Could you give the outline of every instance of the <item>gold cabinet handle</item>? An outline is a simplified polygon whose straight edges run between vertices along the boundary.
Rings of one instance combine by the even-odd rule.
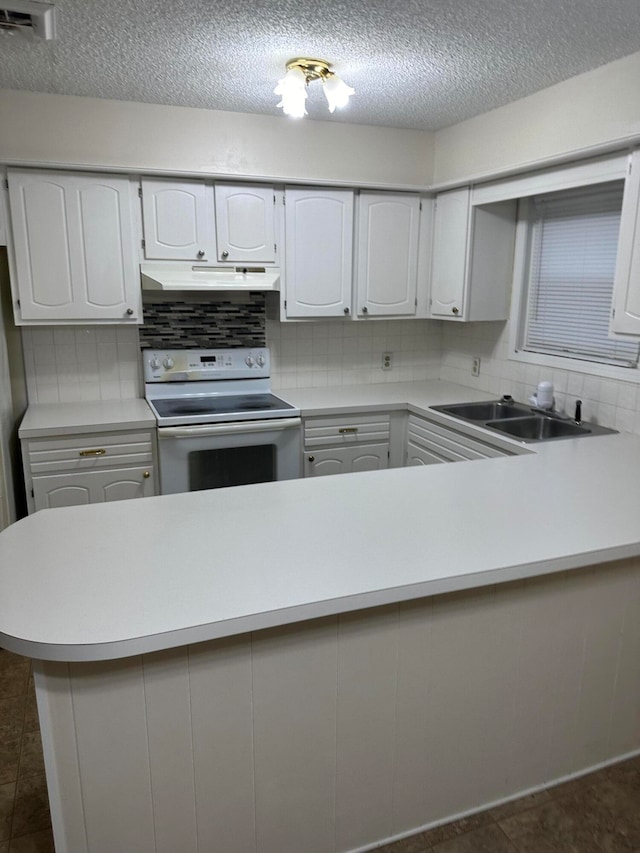
[[[459,313],[459,309],[457,307],[453,307],[452,309],[452,313],[455,315],[457,315]]]
[[[342,434],[357,433],[359,428],[355,427],[348,427],[346,428],[339,428],[339,433]]]
[[[314,462],[315,460],[315,456],[311,455],[308,457],[308,461],[310,462]]]
[[[79,451],[79,455],[82,457],[89,457],[102,456],[106,454],[106,449],[92,449],[88,450]]]
[[[150,476],[150,472],[148,471],[144,471],[143,474],[143,478],[148,479]]]

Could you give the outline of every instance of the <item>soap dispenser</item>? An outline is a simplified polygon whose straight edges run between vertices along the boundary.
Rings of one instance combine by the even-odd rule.
[[[538,408],[548,410],[552,410],[554,406],[554,393],[553,384],[549,381],[540,381],[537,387],[537,391],[529,399],[530,404]]]

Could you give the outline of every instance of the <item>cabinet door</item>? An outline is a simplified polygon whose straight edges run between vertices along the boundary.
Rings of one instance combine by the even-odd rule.
[[[218,260],[232,262],[275,263],[277,251],[275,221],[275,192],[272,186],[215,184],[215,205]]]
[[[470,190],[466,187],[442,193],[437,198],[435,207],[431,286],[431,316],[463,319],[464,311],[464,296],[467,262],[467,249],[469,224]]]
[[[16,323],[44,321],[48,323],[81,321],[124,322],[141,322],[140,284],[134,238],[132,192],[132,181],[126,177],[15,170],[8,170],[11,219],[13,234],[13,286],[17,290]]]
[[[636,151],[632,154],[631,169],[625,181],[614,283],[611,330],[615,334],[640,336],[640,153]]]
[[[51,475],[32,478],[35,510],[45,509],[151,496],[155,493],[153,467],[141,467],[69,474]]]
[[[385,469],[389,467],[389,443],[350,448],[352,455],[350,468],[350,472],[359,472]]]
[[[351,294],[353,228],[353,192],[348,190],[286,189],[285,194],[286,289],[286,318],[324,317],[342,317],[350,314]]]
[[[417,274],[420,208],[419,195],[379,194],[363,192],[359,198],[358,249],[356,296],[356,311],[358,315],[381,316],[412,316],[416,314]]]
[[[406,466],[419,466],[443,463],[445,460],[430,452],[424,447],[409,440],[407,445]]]
[[[203,181],[182,181],[142,178],[142,200],[145,258],[163,260],[188,260],[212,261],[216,258],[212,189]]]
[[[389,460],[389,446],[388,442],[371,445],[356,445],[326,448],[305,453],[304,472],[304,477],[351,473],[376,470],[388,468]]]
[[[331,447],[333,448],[315,450],[311,453],[305,453],[304,462],[304,476],[309,477],[348,473],[350,468],[350,452],[351,448],[342,447]]]

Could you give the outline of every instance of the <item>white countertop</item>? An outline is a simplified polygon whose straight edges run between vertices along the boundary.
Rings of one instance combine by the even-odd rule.
[[[640,554],[640,446],[640,437],[624,434],[529,445],[530,455],[263,484],[37,512],[0,533],[0,646],[42,659],[83,660],[116,658],[387,603],[534,576]],[[381,386],[389,396],[380,405],[409,402],[419,410],[424,404],[479,399],[487,395],[442,383],[413,383],[414,398],[405,400],[406,386]],[[279,392],[307,414],[324,412],[321,402],[349,409],[343,389]],[[355,405],[372,406],[372,387],[359,386]]]
[[[93,401],[64,403],[36,404],[29,406],[19,428],[19,438],[32,438],[56,435],[69,435],[87,432],[102,432],[129,429],[155,428],[156,422],[154,415],[144,399]]]
[[[450,383],[437,381],[366,384],[355,386],[336,386],[327,388],[288,389],[275,392],[301,411],[303,416],[325,415],[338,414],[346,410],[367,412],[397,410],[412,408],[425,410],[430,406],[464,401],[485,400],[491,398],[489,393]]]

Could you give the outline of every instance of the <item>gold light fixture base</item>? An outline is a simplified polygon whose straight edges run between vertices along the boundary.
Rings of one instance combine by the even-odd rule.
[[[300,70],[304,73],[307,84],[311,81],[318,79],[325,79],[333,74],[331,70],[331,63],[325,61],[320,59],[300,58],[295,58],[286,63],[286,67],[287,71],[295,68]]]

